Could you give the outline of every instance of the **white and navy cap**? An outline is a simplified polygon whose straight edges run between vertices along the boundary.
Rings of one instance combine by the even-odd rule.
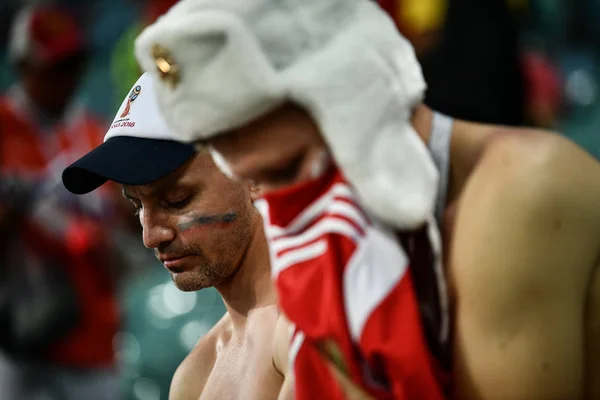
[[[64,170],[62,175],[63,183],[68,190],[75,194],[83,194],[91,192],[109,180],[123,184],[140,185],[150,183],[164,177],[178,168],[191,158],[195,153],[193,146],[175,141],[171,130],[167,125],[158,108],[152,79],[145,73],[139,78],[122,104],[104,139],[104,143],[99,146],[75,162]]]

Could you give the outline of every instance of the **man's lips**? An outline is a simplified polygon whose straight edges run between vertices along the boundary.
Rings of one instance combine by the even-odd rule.
[[[160,260],[167,269],[173,272],[180,272],[183,268],[183,264],[188,256],[186,255],[181,255],[183,256],[179,256],[173,257],[174,256],[162,257],[164,256],[159,257]]]

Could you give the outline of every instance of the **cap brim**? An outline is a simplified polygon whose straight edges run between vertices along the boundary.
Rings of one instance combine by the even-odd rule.
[[[91,192],[109,180],[122,184],[141,185],[153,182],[165,176],[179,168],[195,154],[194,146],[187,144],[169,140],[165,140],[118,136],[109,139],[104,143],[65,169],[62,175],[63,184],[69,191],[75,194],[83,194]]]

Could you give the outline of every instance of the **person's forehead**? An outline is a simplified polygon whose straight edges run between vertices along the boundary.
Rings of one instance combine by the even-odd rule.
[[[295,135],[297,127],[289,127],[295,121],[284,116],[271,114],[237,129],[215,136],[207,142],[224,156],[228,163],[235,164],[236,168],[247,169],[260,169],[271,166],[283,158],[291,154],[285,154],[295,147],[285,145],[291,142],[303,142]]]
[[[195,184],[198,178],[202,176],[196,173],[197,166],[194,165],[195,157],[174,171],[153,182],[140,185],[130,185],[126,184],[122,185],[124,194],[139,193],[145,196],[153,196],[162,194],[179,186]]]
[[[285,150],[271,142],[267,142],[262,146],[257,146],[247,147],[240,143],[231,143],[231,145],[226,141],[213,143],[213,146],[217,152],[224,160],[228,168],[233,167],[232,173],[237,176],[243,179],[247,178],[254,179],[276,168],[282,159],[286,159]]]
[[[122,192],[125,197],[129,198],[148,197],[160,197],[177,188],[183,186],[183,179],[179,179],[170,175],[174,174],[172,173],[156,181],[141,185],[134,185],[122,184]]]
[[[208,143],[221,143],[227,146],[231,146],[233,151],[250,152],[262,146],[266,142],[272,142],[280,139],[281,134],[298,125],[299,119],[311,119],[301,108],[293,104],[289,103],[281,106],[236,128],[219,134],[207,140]]]
[[[124,194],[130,195],[133,192],[139,193],[145,196],[158,196],[163,195],[168,192],[182,188],[203,188],[218,185],[219,172],[213,162],[209,153],[203,151],[193,156],[188,162],[177,169],[154,182],[142,185],[123,185]]]

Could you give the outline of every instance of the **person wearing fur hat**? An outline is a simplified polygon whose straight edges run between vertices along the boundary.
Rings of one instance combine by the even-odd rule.
[[[411,45],[396,31],[393,21],[373,2],[366,0],[229,0],[183,0],[138,37],[135,52],[142,67],[154,78],[159,108],[179,139],[210,150],[217,165],[229,176],[261,183],[266,191],[261,209],[270,246],[272,275],[279,295],[279,306],[293,328],[287,354],[296,398],[344,398],[336,381],[337,373],[376,398],[442,398],[447,394],[473,399],[541,398],[592,398],[600,396],[600,345],[594,339],[600,325],[600,190],[600,164],[579,147],[556,133],[477,124],[446,117],[422,105],[425,83]],[[447,244],[443,269],[439,224]]]

